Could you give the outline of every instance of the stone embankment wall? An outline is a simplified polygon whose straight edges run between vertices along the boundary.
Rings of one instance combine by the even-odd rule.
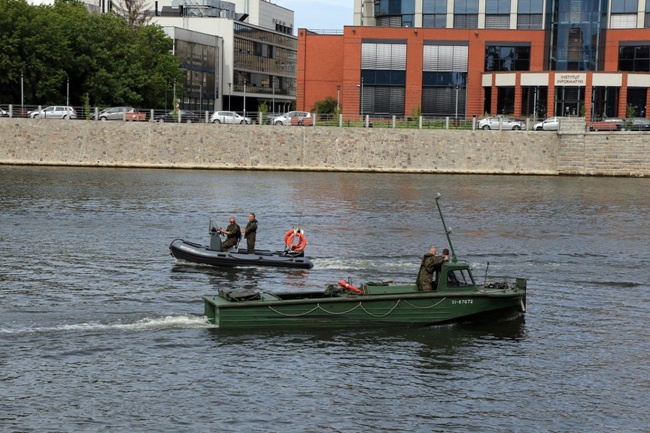
[[[642,133],[589,133],[585,135],[583,131],[565,131],[561,134],[549,132],[424,130],[366,128],[297,127],[230,125],[71,121],[47,119],[17,119],[1,118],[0,123],[0,164],[64,165],[75,166],[226,169],[451,173],[650,176],[650,135]]]

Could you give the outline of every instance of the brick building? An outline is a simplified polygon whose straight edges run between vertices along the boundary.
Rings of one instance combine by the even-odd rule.
[[[413,116],[469,118],[487,113],[542,118],[557,115],[584,115],[589,119],[608,117],[648,117],[646,106],[650,97],[650,0],[355,0],[354,24],[335,34],[318,33],[302,28],[298,30],[298,82],[297,109],[310,110],[314,103],[329,96],[338,99],[345,119],[361,115],[380,116]]]

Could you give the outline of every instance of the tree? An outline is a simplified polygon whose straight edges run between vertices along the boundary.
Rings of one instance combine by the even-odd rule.
[[[312,112],[323,114],[335,114],[337,109],[337,100],[328,95],[324,100],[320,100],[315,102],[312,108]]]
[[[124,19],[112,14],[92,14],[77,0],[56,0],[54,6],[30,6],[23,0],[0,0],[0,44],[2,51],[0,62],[0,100],[13,102],[21,100],[21,71],[23,75],[25,104],[44,105],[61,104],[67,96],[69,83],[69,100],[72,105],[83,105],[87,97],[93,106],[130,105],[144,107],[165,107],[166,90],[171,88],[174,82],[182,83],[183,75],[179,61],[171,52],[173,42],[158,25],[132,26]]]
[[[149,3],[145,0],[119,0],[113,2],[113,13],[116,15],[125,19],[130,27],[132,28],[149,24],[151,19],[149,12],[151,8]]]

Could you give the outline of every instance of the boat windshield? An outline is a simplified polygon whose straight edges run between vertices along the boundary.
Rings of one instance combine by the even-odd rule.
[[[448,271],[447,276],[447,287],[466,287],[473,286],[474,283],[468,270],[466,269],[457,269]]]

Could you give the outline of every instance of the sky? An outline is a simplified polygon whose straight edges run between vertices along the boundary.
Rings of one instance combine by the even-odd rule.
[[[294,11],[294,34],[297,34],[297,28],[304,28],[316,30],[337,30],[342,31],[344,25],[352,25],[353,21],[353,12],[354,0],[272,0],[273,3]]]

